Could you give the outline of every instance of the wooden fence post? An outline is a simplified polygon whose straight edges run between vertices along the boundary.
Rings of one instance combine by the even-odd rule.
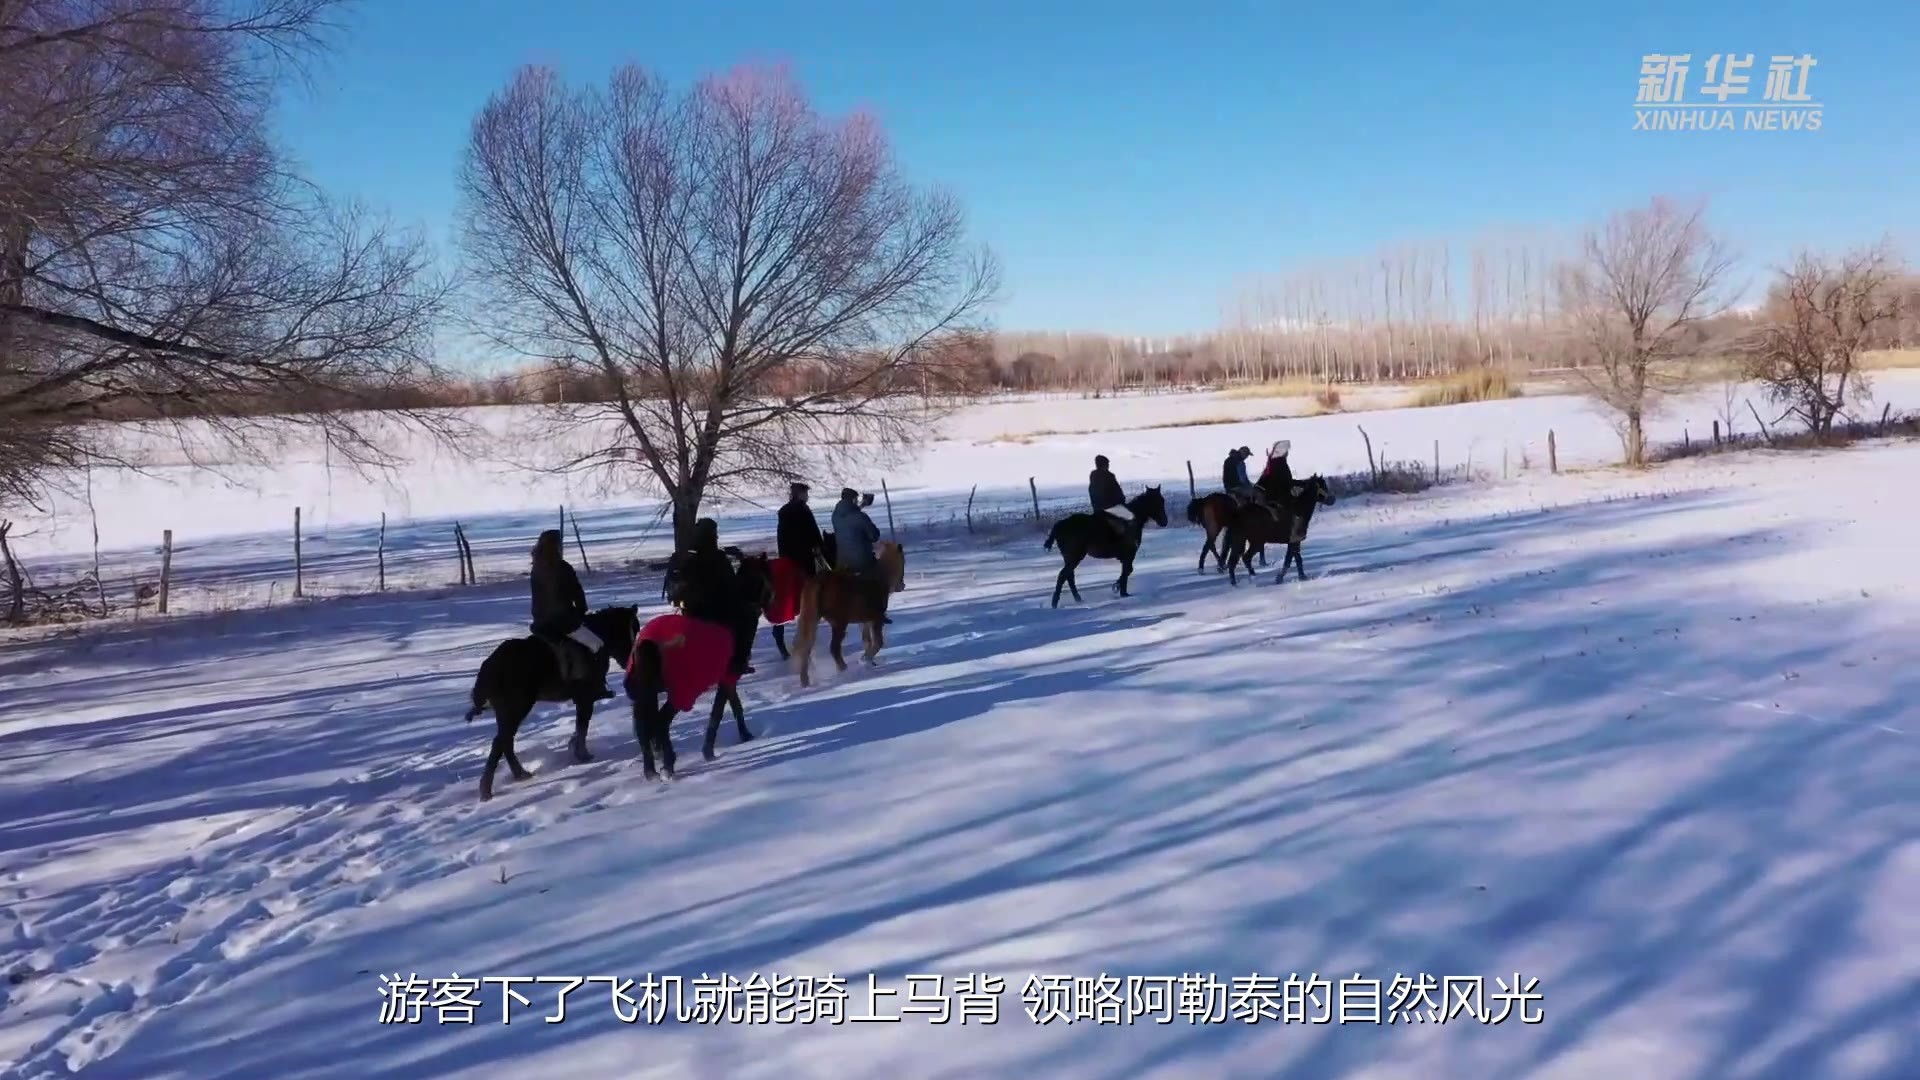
[[[1548,448],[1549,454],[1550,472],[1557,474],[1558,470],[1557,463],[1557,445],[1555,432],[1550,428],[1548,439]]]
[[[1434,445],[1433,474],[1434,485],[1440,484],[1440,465],[1439,442],[1436,438]]]
[[[1716,449],[1721,446],[1720,421],[1717,419],[1713,421],[1712,432],[1712,437],[1713,445]]]
[[[386,529],[386,514],[382,512],[378,545],[378,591],[384,592],[386,587],[385,578],[384,553],[384,541]]]
[[[971,514],[971,510],[977,490],[977,484],[975,484],[970,492],[966,510],[966,517],[968,530],[971,534],[974,530]]]
[[[303,590],[303,568],[301,538],[301,508],[296,505],[294,517],[294,550],[296,577],[293,593],[295,598],[300,598],[304,595]]]
[[[459,584],[464,586],[469,584],[463,533],[460,523],[456,521],[454,525],[454,532],[456,547],[456,561],[460,576]]]
[[[162,561],[157,602],[157,613],[162,614],[168,613],[169,601],[171,560],[173,543],[171,529],[165,529],[163,533]]]
[[[883,490],[883,499],[886,509],[889,525],[889,535],[897,544],[897,532],[895,528],[894,517],[891,505],[890,494],[884,476],[881,481]]]
[[[1036,521],[1040,520],[1040,511],[1037,494],[1037,488],[1034,478],[1030,476],[1029,480],[1030,486],[1030,492],[1032,497],[1033,513]]]
[[[1194,471],[1190,459],[1186,463],[1187,472],[1189,477],[1190,499],[1197,499],[1197,490]]]
[[[1370,438],[1362,426],[1356,425],[1362,436],[1366,446],[1369,463],[1370,477],[1372,483],[1377,486],[1379,478],[1378,468]]]
[[[462,525],[459,538],[465,569],[465,573],[469,584],[477,584],[477,571],[474,566],[472,549],[470,541]]]
[[[576,514],[570,518],[582,564],[582,569],[586,572],[591,573],[591,568],[578,525]]]

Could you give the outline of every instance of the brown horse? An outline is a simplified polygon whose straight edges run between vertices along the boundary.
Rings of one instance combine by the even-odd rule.
[[[1210,552],[1215,556],[1216,572],[1225,572],[1225,544],[1216,548],[1216,539],[1225,529],[1232,516],[1240,507],[1240,502],[1227,492],[1212,492],[1207,496],[1190,500],[1186,512],[1189,523],[1203,527],[1205,539],[1195,571],[1203,573],[1206,557]],[[1267,565],[1264,543],[1249,540],[1249,551],[1258,557],[1262,566]]]
[[[1272,509],[1250,505],[1236,512],[1229,521],[1226,530],[1227,567],[1231,583],[1237,585],[1236,564],[1244,565],[1251,576],[1254,571],[1248,552],[1252,543],[1280,543],[1286,545],[1287,552],[1275,581],[1282,581],[1289,565],[1297,566],[1302,580],[1306,577],[1299,553],[1316,507],[1336,503],[1330,487],[1322,476],[1316,474],[1303,481],[1295,483],[1285,501],[1277,501]]]
[[[870,664],[884,643],[883,623],[891,593],[904,591],[905,556],[903,547],[889,540],[876,543],[878,580],[835,569],[824,571],[811,578],[802,589],[797,631],[793,652],[802,687],[810,686],[810,664],[819,620],[823,618],[831,625],[830,652],[840,671],[848,668],[842,649],[848,623],[860,623],[863,643],[863,659]]]

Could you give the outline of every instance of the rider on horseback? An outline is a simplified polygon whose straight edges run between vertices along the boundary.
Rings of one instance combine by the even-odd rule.
[[[780,508],[777,517],[776,552],[779,557],[793,561],[806,577],[812,577],[819,568],[824,541],[816,518],[808,503],[809,487],[806,483],[795,482],[790,485],[790,500]]]
[[[753,634],[758,619],[757,611],[750,623],[747,618],[747,609],[732,561],[718,543],[717,522],[710,518],[700,518],[695,524],[695,537],[691,547],[676,557],[674,598],[686,616],[726,627],[733,640],[731,670],[736,674],[751,674],[754,670],[749,663]]]
[[[1264,492],[1277,493],[1284,499],[1292,494],[1294,479],[1287,458],[1290,448],[1290,441],[1282,439],[1275,442],[1269,449],[1267,463],[1260,478],[1258,485]]]
[[[1090,473],[1089,484],[1090,501],[1095,515],[1101,515],[1119,535],[1125,536],[1126,524],[1132,520],[1132,515],[1125,505],[1125,496],[1118,480],[1109,468],[1109,459],[1102,454],[1095,457],[1095,469]]]
[[[1223,486],[1226,492],[1235,499],[1238,505],[1243,506],[1253,503],[1268,505],[1266,493],[1249,479],[1246,461],[1252,453],[1249,447],[1243,446],[1229,452],[1223,464]]]
[[[592,681],[592,662],[605,645],[583,621],[589,609],[577,574],[564,557],[562,534],[557,528],[541,532],[532,551],[530,582],[532,620],[529,631],[553,647],[559,662],[563,680],[570,684]],[[602,686],[602,697],[614,696]]]
[[[863,498],[853,489],[849,487],[842,490],[840,499],[832,513],[835,550],[835,568],[881,585],[874,546],[881,538],[878,528],[862,507],[871,503],[871,494]],[[882,624],[891,624],[891,617],[885,617]]]

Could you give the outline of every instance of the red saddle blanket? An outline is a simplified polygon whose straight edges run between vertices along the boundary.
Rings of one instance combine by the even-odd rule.
[[[658,615],[644,625],[635,640],[635,652],[643,641],[652,641],[661,649],[664,684],[670,706],[679,711],[689,711],[702,695],[720,686],[733,686],[739,678],[729,669],[733,646],[731,633],[725,627],[677,613]],[[631,673],[635,656],[630,654],[626,669]]]
[[[783,625],[797,618],[802,589],[807,580],[799,563],[789,558],[777,557],[768,562],[772,581],[772,598],[763,613],[770,625]]]

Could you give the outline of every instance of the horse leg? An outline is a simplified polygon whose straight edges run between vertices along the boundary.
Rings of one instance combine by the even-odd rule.
[[[1297,571],[1297,580],[1304,581],[1307,577],[1301,557],[1301,544],[1289,542],[1285,559],[1282,564],[1280,579],[1276,580],[1283,580],[1288,562],[1293,564]]]
[[[1064,565],[1057,580],[1053,598],[1053,606],[1057,608],[1060,597],[1060,590],[1062,583],[1069,589],[1076,602],[1080,602],[1082,598],[1078,591],[1075,576],[1075,569],[1085,556],[1085,552],[1081,550],[1067,551],[1063,544]]]
[[[708,723],[705,732],[702,750],[703,760],[710,762],[716,759],[715,746],[719,729],[728,701],[728,689],[719,687],[716,691]]]
[[[653,741],[654,715],[658,707],[656,688],[649,686],[633,701],[633,720],[635,736],[641,750],[644,778],[657,779]]]
[[[790,659],[790,654],[785,641],[784,625],[776,624],[770,627],[771,635],[780,656],[784,660]]]
[[[656,711],[653,734],[660,757],[660,777],[671,782],[675,777],[675,763],[677,759],[672,743],[671,734],[672,722],[679,710],[669,703],[664,708]]]
[[[1210,530],[1208,526],[1203,523],[1203,530],[1207,530],[1196,569],[1196,573],[1203,573],[1207,555],[1214,552],[1216,532]]]
[[[517,714],[505,730],[504,744],[501,748],[504,758],[515,780],[522,781],[529,779],[534,775],[522,765],[516,754],[514,744],[518,731],[526,716],[530,713],[533,706],[530,702],[525,708],[517,709]]]
[[[847,623],[839,619],[833,619],[829,621],[831,626],[830,645],[830,653],[840,671],[847,670],[848,665],[843,656],[843,645],[846,634]]]
[[[588,749],[587,736],[596,699],[583,698],[575,702],[576,712],[574,732],[569,744],[576,763],[589,763],[595,759]]]
[[[501,761],[511,755],[513,739],[524,713],[519,711],[520,702],[495,702],[496,730],[479,784],[479,797],[482,802],[492,798],[495,773]],[[513,768],[518,779],[519,768],[510,760],[509,765]]]
[[[738,741],[742,743],[753,740],[754,736],[747,727],[745,723],[742,703],[737,691],[737,687],[730,686],[725,688],[727,700],[735,718]]]
[[[1121,573],[1115,584],[1116,590],[1120,596],[1125,597],[1129,596],[1127,587],[1133,567],[1133,554],[1122,555],[1121,562]]]

